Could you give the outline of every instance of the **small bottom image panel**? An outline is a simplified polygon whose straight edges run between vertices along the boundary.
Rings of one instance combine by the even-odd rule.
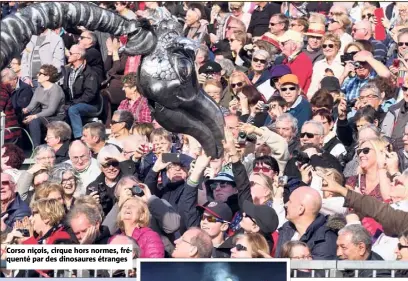
[[[264,259],[247,259],[243,260],[221,259],[185,259],[165,259],[161,260],[143,259],[138,260],[138,281],[230,281],[284,281],[289,280],[289,260],[281,259],[268,260]]]

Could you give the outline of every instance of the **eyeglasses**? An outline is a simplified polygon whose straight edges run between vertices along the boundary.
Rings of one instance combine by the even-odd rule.
[[[217,182],[210,184],[210,188],[213,190],[217,189],[218,185],[221,188],[225,188],[231,186],[232,184],[232,182],[224,181],[220,181],[218,182]]]
[[[322,47],[323,49],[327,48],[327,47],[331,49],[334,48],[334,44],[323,44]]]
[[[11,184],[11,181],[1,181],[1,185],[3,186],[7,185],[7,186]]]
[[[48,140],[46,139],[50,139],[54,138],[55,139],[57,137],[53,136],[46,136],[45,139]]]
[[[229,30],[233,29],[237,29],[240,27],[231,26],[227,26],[226,29]]]
[[[100,165],[104,168],[114,167],[115,168],[119,167],[119,162],[115,160],[111,161],[109,161],[104,164],[102,164]]]
[[[286,88],[280,88],[281,93],[282,92],[285,92],[290,90],[291,91],[295,91],[296,89],[296,87],[290,87]]]
[[[230,39],[229,42],[231,43],[237,40],[238,39]]]
[[[408,245],[403,245],[400,243],[398,243],[398,250],[401,251],[401,249],[408,248]]]
[[[353,27],[352,32],[356,33],[354,32],[357,32],[357,30],[362,30],[366,28],[354,28]]]
[[[306,137],[310,139],[315,137],[316,136],[321,135],[319,134],[310,133],[306,132],[304,132],[300,134],[300,138],[302,138]]]
[[[408,92],[408,87],[403,86],[401,87],[402,91],[406,92],[407,90]]]
[[[365,18],[369,19],[375,15],[368,13],[370,14],[362,15],[362,19],[364,20]]]
[[[236,83],[231,83],[231,88],[239,87],[243,87],[244,85],[244,83],[243,82],[240,82]]]
[[[366,99],[378,99],[379,97],[379,96],[372,94],[365,96],[361,96],[360,95],[359,100],[363,100],[362,101]]]
[[[42,75],[47,76],[47,74],[43,72],[38,72],[37,75],[38,76]]]
[[[111,120],[111,125],[113,125],[124,122],[125,121],[119,121]]]
[[[88,39],[92,39],[90,37],[82,36],[78,37],[81,39],[79,40]]]
[[[406,46],[408,47],[408,42],[398,42],[398,45],[399,47]]]
[[[70,51],[69,52],[70,55],[75,55],[80,53],[74,53]]]
[[[62,179],[61,183],[64,184],[68,183],[69,182],[74,182],[75,181],[75,177],[71,177],[67,179]]]
[[[78,156],[70,157],[71,161],[75,162],[79,162],[79,160],[83,161],[89,158],[91,156],[87,155],[81,155],[83,156]]]
[[[371,148],[365,147],[367,148],[363,148],[357,149],[356,150],[357,155],[360,155],[362,153],[366,155],[370,152]]]
[[[236,243],[235,248],[238,252],[243,251],[247,251],[247,247],[246,247],[241,244],[237,244]]]
[[[268,173],[268,172],[272,171],[272,169],[267,167],[261,167],[257,166],[253,168],[253,172],[257,173],[261,171],[264,173]]]
[[[124,151],[123,149],[122,153],[125,155],[131,154],[135,153],[135,150],[131,151]]]
[[[47,160],[51,160],[55,159],[55,156],[51,156],[47,157],[39,157],[36,159],[40,161]]]
[[[283,22],[279,22],[275,23],[270,22],[269,25],[270,26],[274,26],[280,24],[284,23]]]
[[[209,216],[203,215],[201,220],[203,220],[201,221],[207,220],[207,222],[213,223],[220,222],[224,222],[223,220],[218,218],[214,216]]]
[[[253,58],[253,62],[257,63],[260,62],[261,64],[265,64],[267,61],[263,59]]]
[[[322,37],[318,36],[308,36],[309,39],[322,40]]]

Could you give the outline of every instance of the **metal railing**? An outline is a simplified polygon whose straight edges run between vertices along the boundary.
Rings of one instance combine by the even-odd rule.
[[[5,129],[5,120],[6,116],[2,110],[0,113],[0,145],[1,147],[4,143]]]
[[[311,277],[316,277],[316,272],[324,272],[324,276],[320,277],[343,277],[342,271],[347,270],[354,270],[355,276],[353,277],[358,277],[359,271],[362,270],[372,270],[375,278],[377,274],[377,270],[391,270],[391,275],[390,277],[394,278],[397,270],[408,270],[408,261],[346,261],[338,260],[340,261],[332,260],[315,260],[311,261],[299,260],[291,260],[291,268],[294,272],[294,278],[297,278],[299,270],[311,270]]]

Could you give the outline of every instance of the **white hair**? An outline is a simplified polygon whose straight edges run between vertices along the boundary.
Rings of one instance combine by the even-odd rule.
[[[97,159],[98,164],[101,165],[106,163],[106,160],[107,158],[114,159],[118,160],[121,156],[121,153],[116,146],[108,144],[102,148],[98,154]]]
[[[306,121],[303,125],[302,128],[307,125],[309,124],[314,125],[317,129],[319,134],[323,136],[324,134],[324,129],[323,125],[319,122],[314,120],[308,120],[310,121]]]

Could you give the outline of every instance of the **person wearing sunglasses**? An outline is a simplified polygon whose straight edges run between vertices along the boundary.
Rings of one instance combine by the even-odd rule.
[[[95,32],[84,30],[81,34],[78,45],[85,49],[85,56],[86,64],[90,66],[96,73],[99,79],[98,83],[102,83],[105,79],[104,61],[103,61],[101,53],[96,47],[98,40]]]
[[[251,14],[243,11],[244,3],[245,2],[229,2],[229,8],[233,16],[238,19],[242,21],[245,25],[245,26],[247,30],[251,19]]]
[[[234,99],[236,99],[238,94],[245,85],[247,85],[251,84],[251,83],[245,73],[240,71],[234,71],[231,75],[229,81],[229,91],[231,95]]]
[[[350,28],[351,22],[347,14],[340,14],[336,15],[333,15],[332,19],[330,21],[329,19],[329,24],[327,28],[328,31],[333,33],[337,35],[340,38],[341,44],[340,48],[339,53],[342,54],[344,53],[344,49],[348,44],[353,42],[353,37],[346,31]]]
[[[302,51],[304,44],[304,38],[302,34],[298,32],[291,30],[287,30],[284,35],[278,38],[281,46],[282,53],[285,57],[282,64],[289,66],[292,73],[298,77],[298,84],[301,90],[305,93],[308,91],[311,81],[313,66],[311,59]]]
[[[130,130],[132,127],[134,123],[134,116],[130,111],[124,110],[118,110],[113,113],[113,114],[111,122],[111,133],[110,138],[108,142],[116,145],[122,148],[123,144],[122,145],[123,140],[130,136]]]
[[[235,180],[232,171],[227,170],[223,170],[214,178],[206,181],[206,185],[208,186],[212,193],[212,197],[213,197],[215,201],[224,202],[225,202],[232,196],[233,196],[238,193],[236,186]]]
[[[174,241],[175,245],[175,249],[172,253],[172,258],[211,258],[213,251],[213,246],[211,237],[207,233],[207,232],[197,227],[191,227],[178,239]]]
[[[205,205],[199,207],[203,212],[201,219],[200,226],[201,229],[208,233],[208,234],[212,239],[213,247],[214,247],[213,251],[212,258],[230,258],[230,246],[227,244],[223,245],[225,241],[226,235],[229,228],[229,224],[233,217],[232,211],[229,206],[225,203],[221,203],[213,201]]]
[[[56,83],[60,78],[57,68],[52,65],[42,65],[38,73],[38,82],[41,86],[36,89],[28,107],[22,109],[22,111],[26,116],[22,123],[27,124],[30,132],[34,147],[39,146],[42,142],[42,130],[50,121],[63,121],[65,118],[65,109],[64,111],[65,96],[62,88],[58,85]]]
[[[308,30],[307,31],[304,35],[307,37],[307,43],[303,50],[307,56],[311,59],[312,63],[313,64],[314,64],[318,61],[324,58],[323,54],[322,45],[322,40],[323,36],[325,33],[325,28],[324,24],[315,23],[311,23]]]
[[[289,113],[298,120],[298,126],[299,128],[303,126],[304,122],[311,119],[312,115],[311,105],[305,97],[301,93],[301,89],[298,77],[294,74],[288,74],[281,77],[279,81],[280,85],[280,94],[285,100],[289,109],[287,112]]]
[[[353,27],[352,31],[352,35],[355,41],[356,40],[366,40],[370,41],[371,44],[373,49],[374,58],[378,61],[382,63],[386,61],[387,53],[388,52],[387,48],[383,42],[374,39],[373,34],[372,24],[370,21],[366,20],[361,20],[363,21],[356,22]]]
[[[339,52],[341,44],[341,42],[338,36],[332,33],[326,33],[321,40],[322,44],[322,48],[324,57],[322,60],[316,62],[313,67],[313,74],[311,80],[311,84],[308,91],[307,95],[310,100],[318,89],[321,81],[325,76],[325,70],[329,68],[333,71],[335,77],[339,78],[344,71],[344,67],[341,61]]]
[[[269,65],[271,60],[270,56],[268,52],[263,50],[258,50],[254,52],[252,56],[251,69],[248,74],[248,78],[256,88],[258,86],[260,85],[266,81],[270,79]]]
[[[86,194],[90,195],[100,202],[104,212],[105,216],[107,215],[112,208],[115,200],[114,193],[117,184],[122,177],[131,173],[130,169],[125,168],[125,163],[129,163],[117,148],[116,146],[112,145],[108,145],[101,149],[98,155],[97,160],[101,173],[97,178],[86,187]]]
[[[269,246],[265,238],[261,235],[257,233],[248,233],[244,234],[240,234],[235,237],[235,244],[231,251],[231,258],[260,258],[264,257],[258,252],[260,251],[269,254],[270,250]]]

